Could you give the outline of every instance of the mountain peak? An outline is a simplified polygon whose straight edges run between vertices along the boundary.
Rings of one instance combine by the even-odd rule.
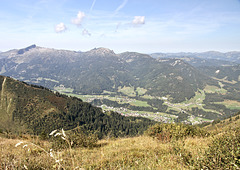
[[[116,55],[113,50],[111,50],[107,48],[99,47],[101,48],[95,48],[89,51],[91,54],[94,54],[97,55],[95,54],[100,55],[106,55],[107,54]]]
[[[27,51],[30,51],[28,50],[38,47],[34,44],[30,46],[22,49],[18,50],[18,54],[22,54]]]
[[[153,58],[149,55],[136,52],[125,52],[120,54],[119,53],[120,58],[125,59],[138,59],[142,58],[143,60],[143,58],[148,59]]]

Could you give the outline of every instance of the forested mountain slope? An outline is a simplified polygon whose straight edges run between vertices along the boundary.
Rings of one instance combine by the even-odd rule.
[[[48,133],[55,129],[63,128],[67,130],[73,129],[79,126],[88,131],[96,133],[100,138],[106,135],[116,136],[114,137],[123,136],[133,136],[141,133],[150,125],[154,124],[154,122],[148,119],[140,118],[125,117],[113,112],[103,113],[101,109],[93,106],[77,98],[68,97],[51,91],[41,86],[28,85],[28,84],[6,77],[0,75],[0,128],[9,132],[27,132],[37,134],[43,133]]]

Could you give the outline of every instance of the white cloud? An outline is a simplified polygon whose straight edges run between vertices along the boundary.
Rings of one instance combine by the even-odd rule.
[[[67,30],[67,28],[64,23],[59,23],[61,24],[57,24],[55,27],[55,31],[58,33],[59,33],[63,32]]]
[[[84,35],[91,36],[91,33],[86,29],[85,28],[82,32],[82,35],[86,36]]]
[[[81,24],[83,20],[85,17],[85,13],[80,11],[79,11],[76,18],[72,19],[72,23],[78,26],[81,26]]]
[[[131,22],[135,25],[140,25],[145,24],[145,16],[135,16],[133,21]]]

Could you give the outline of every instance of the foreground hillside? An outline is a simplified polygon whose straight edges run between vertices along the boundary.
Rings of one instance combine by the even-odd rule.
[[[39,140],[39,138],[27,136],[23,139],[12,139],[0,138],[0,146],[1,154],[0,163],[2,169],[10,168],[15,169],[19,168],[22,169],[56,169],[61,167],[64,169],[146,169],[239,169],[240,165],[239,145],[240,139],[240,121],[239,115],[229,119],[219,122],[208,127],[210,135],[206,136],[198,136],[192,137],[187,135],[181,139],[175,140],[160,140],[160,137],[165,135],[168,133],[159,133],[158,137],[152,138],[146,134],[142,136],[130,138],[108,139],[100,140],[93,148],[78,148],[65,149],[53,148],[52,142]],[[168,130],[170,135],[174,128]],[[180,126],[171,126],[175,128]],[[221,125],[222,129],[218,129]],[[189,129],[195,129],[193,127]],[[38,145],[33,145],[33,143]]]
[[[143,133],[143,131],[147,129],[148,126],[154,124],[154,122],[145,118],[141,118],[125,117],[113,112],[109,112],[103,113],[101,109],[93,106],[91,104],[84,102],[80,99],[59,94],[60,93],[55,93],[43,87],[31,85],[6,77],[0,75],[0,129],[7,133],[19,133],[42,134],[47,134],[56,129],[63,128],[66,130],[71,130],[77,127],[82,128],[85,132],[94,133],[100,138],[107,135],[115,137],[122,136],[132,136]]]
[[[171,143],[160,143],[156,140],[150,137],[140,136],[142,137],[127,138],[112,140],[103,140],[98,143],[99,147],[91,149],[83,148],[77,148],[72,151],[74,155],[75,167],[89,169],[129,169],[133,168],[138,169],[183,169],[187,168],[182,159],[180,152],[176,153],[175,149],[183,148],[183,146],[180,142],[175,146]],[[22,140],[17,140],[0,138],[0,149],[2,150],[1,159],[2,168],[15,168],[19,167],[24,168],[24,165],[29,168],[36,169],[53,169],[58,166],[54,159],[51,159],[48,154],[41,151],[41,149],[29,146],[32,150],[28,152],[28,148],[22,148],[24,145],[17,147],[14,146]],[[195,154],[195,159],[202,153],[198,152],[203,150],[207,147],[207,143],[209,143],[209,139],[196,139],[186,139],[184,148],[186,148]],[[67,150],[58,153],[59,159],[62,159],[62,164],[70,170],[72,165],[71,159]],[[51,146],[45,142],[41,141],[38,143],[48,151],[50,150]],[[13,159],[10,159],[9,155],[12,155]]]

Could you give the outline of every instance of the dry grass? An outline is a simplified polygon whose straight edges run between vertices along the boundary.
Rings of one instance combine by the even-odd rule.
[[[8,139],[0,137],[0,156],[1,154],[0,161],[0,169],[27,169],[24,167],[28,167],[28,169],[38,169],[42,168],[43,169],[47,169],[53,165],[54,164],[54,160],[50,159],[48,154],[44,153],[43,150],[39,149],[39,148],[29,144],[30,140],[24,140],[24,143],[17,147],[14,146],[21,141],[23,140],[15,139]],[[37,143],[40,147],[48,149],[48,143],[42,141],[38,142],[36,141],[32,141]],[[28,145],[25,144],[27,143]]]
[[[60,152],[53,152],[58,158],[64,169],[73,169],[74,167],[77,169],[83,168],[84,169],[191,169],[191,166],[186,164],[184,161],[184,153],[192,153],[191,159],[197,159],[202,156],[207,145],[211,141],[210,138],[188,138],[184,140],[167,143],[163,143],[150,137],[144,136],[129,138],[124,138],[112,140],[102,140],[98,142],[98,146],[92,149],[84,148],[76,148],[72,150],[72,158],[68,149]],[[0,138],[1,160],[0,158],[1,165],[0,169],[24,169],[24,165],[30,169],[56,169],[60,165],[46,153],[40,149],[33,146],[29,146],[30,150],[28,150],[28,147],[23,148],[24,144],[17,147],[14,146],[21,140],[14,139],[16,140],[10,139]],[[47,151],[50,151],[50,143],[41,141],[34,141],[36,143]],[[75,166],[72,165],[72,159],[74,160]],[[30,142],[28,139],[23,142]],[[181,150],[176,152],[176,148]]]
[[[177,168],[174,162],[174,158],[171,159],[170,150],[171,145],[161,144],[149,137],[141,136],[142,137],[129,138],[114,140],[103,140],[98,143],[101,147],[93,149],[90,153],[89,150],[82,150],[80,149],[77,151],[83,153],[79,156],[81,156],[83,167],[87,168],[94,168],[99,169],[103,168],[116,169],[128,169],[132,168],[141,169],[154,169],[159,168],[164,166],[170,168]]]
[[[229,131],[231,129],[240,128],[240,115],[236,115],[238,116],[234,116],[218,123],[214,125],[211,124],[205,127],[203,127],[209,131],[212,131],[213,134],[218,134],[220,133]]]
[[[163,142],[148,136],[143,135],[138,137],[100,140],[94,148],[72,148],[50,151],[53,145],[51,143],[34,138],[30,136],[25,136],[21,140],[17,139],[7,139],[0,136],[0,169],[82,169],[141,169],[199,169],[204,161],[209,161],[205,154],[214,140],[218,139],[217,137],[232,129],[240,128],[240,120],[239,116],[235,116],[230,119],[221,122],[214,125],[209,125],[206,129],[211,130],[212,135],[204,138],[198,137],[194,138],[190,137],[181,140],[168,142]],[[67,137],[63,131],[61,136],[64,137],[66,142]],[[24,141],[20,146],[15,147],[20,141]],[[52,153],[55,156],[51,156],[51,151]],[[221,151],[221,148],[216,148]]]

